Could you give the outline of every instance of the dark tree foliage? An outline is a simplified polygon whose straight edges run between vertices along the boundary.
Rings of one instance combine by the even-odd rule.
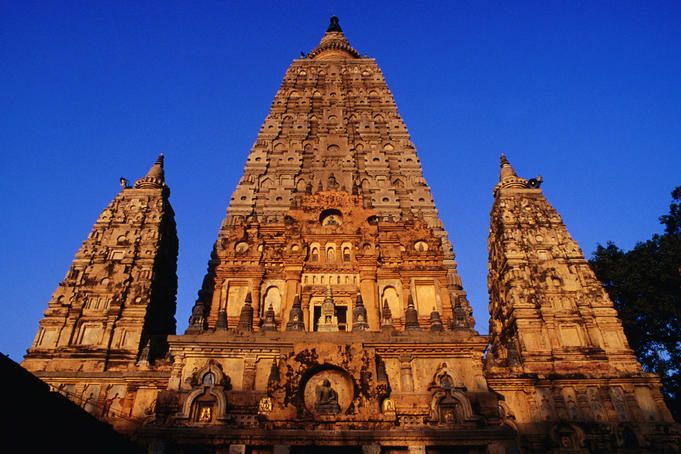
[[[681,192],[681,185],[673,191],[669,214],[660,217],[660,222],[665,225],[665,234],[656,234],[648,241],[638,243],[632,250],[625,252],[609,241],[606,248],[599,244],[589,263],[599,280],[603,283],[618,312],[631,347],[642,364],[644,370],[657,373],[661,377],[663,393],[668,406],[677,421],[681,420]]]

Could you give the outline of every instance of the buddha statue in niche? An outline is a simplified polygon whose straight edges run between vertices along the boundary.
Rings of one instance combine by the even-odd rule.
[[[329,379],[324,379],[321,384],[318,384],[315,389],[316,400],[315,403],[315,412],[318,414],[332,415],[337,414],[341,411],[338,402],[338,396],[335,390],[331,386]]]

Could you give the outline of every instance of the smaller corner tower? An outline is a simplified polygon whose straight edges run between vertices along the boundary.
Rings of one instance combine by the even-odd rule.
[[[168,200],[170,191],[164,180],[163,155],[160,155],[145,177],[140,179],[131,187],[121,178],[123,189],[100,215],[91,232],[78,252],[64,280],[60,282],[51,299],[41,321],[37,335],[22,364],[26,368],[35,373],[46,371],[99,371],[130,368],[139,360],[145,362],[163,356],[167,350],[166,336],[175,333],[175,316],[177,282],[176,269],[178,242],[173,210]]]
[[[488,243],[489,252],[490,344],[485,363],[486,376],[490,388],[504,396],[503,410],[513,414],[520,433],[525,436],[531,452],[582,452],[573,449],[605,447],[614,439],[618,448],[651,448],[635,452],[662,452],[667,443],[675,443],[673,436],[665,435],[662,425],[674,423],[661,397],[659,378],[643,371],[628,345],[621,323],[611,301],[557,212],[548,202],[540,189],[541,177],[528,180],[518,177],[506,157],[501,155],[500,182],[495,186]]]

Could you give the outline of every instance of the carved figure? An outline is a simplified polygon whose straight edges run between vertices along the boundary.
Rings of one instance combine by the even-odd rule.
[[[316,397],[315,408],[315,412],[319,414],[337,414],[341,411],[338,402],[338,396],[335,390],[331,386],[329,379],[324,379],[322,383],[316,386],[315,391]]]
[[[266,415],[272,412],[273,408],[273,406],[272,399],[269,397],[263,397],[259,402],[258,410],[258,414],[262,415]]]
[[[204,406],[200,408],[200,413],[198,418],[199,422],[208,422],[211,420],[212,414],[212,410],[210,406]]]

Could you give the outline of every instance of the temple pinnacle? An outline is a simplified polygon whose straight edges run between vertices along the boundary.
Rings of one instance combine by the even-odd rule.
[[[501,169],[500,174],[500,181],[502,181],[508,177],[517,177],[516,173],[506,157],[505,154],[501,154],[500,161],[500,165]]]
[[[500,159],[500,172],[499,183],[495,187],[493,192],[495,197],[500,189],[509,188],[528,188],[527,181],[528,180],[518,177],[515,171],[504,154],[501,154]]]
[[[350,58],[360,58],[360,54],[352,47],[344,36],[337,17],[335,16],[330,18],[330,24],[325,34],[317,47],[304,57],[310,59],[335,60],[344,60]]]
[[[330,19],[330,24],[326,31],[327,33],[332,32],[342,32],[342,30],[339,24],[339,20],[337,16],[332,16]]]
[[[160,154],[155,162],[150,169],[145,177],[141,179],[137,180],[134,186],[136,188],[161,188],[165,186],[164,173],[164,155]]]
[[[502,153],[500,157],[500,167],[510,166],[510,164],[507,159],[505,155],[505,154]]]

